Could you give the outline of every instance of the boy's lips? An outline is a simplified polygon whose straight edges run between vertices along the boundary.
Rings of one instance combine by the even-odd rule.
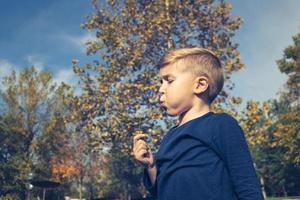
[[[160,102],[160,107],[165,108],[167,108],[165,104],[163,103],[165,102]]]

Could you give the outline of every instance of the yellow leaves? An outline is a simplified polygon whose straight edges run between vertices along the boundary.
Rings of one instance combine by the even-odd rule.
[[[47,133],[51,131],[55,128],[57,121],[57,119],[55,118],[51,118],[46,125],[45,130],[46,134]]]
[[[144,134],[142,130],[136,130],[133,135],[142,134]]]
[[[273,122],[271,118],[266,119],[266,122],[265,123],[267,127],[268,127],[273,124]]]
[[[274,131],[273,134],[276,138],[280,138],[282,136],[281,131]]]
[[[217,42],[217,37],[216,33],[213,32],[211,35],[211,41],[213,42]]]
[[[154,97],[150,97],[149,100],[150,103],[158,103],[159,101],[159,97],[157,96],[152,96]]]
[[[52,172],[54,177],[57,177],[55,178],[62,176],[60,177],[66,178],[71,177],[75,175],[79,174],[79,169],[77,168],[73,165],[69,163],[65,164],[54,164],[52,167]]]
[[[241,119],[241,124],[245,131],[246,136],[249,141],[252,145],[259,144],[263,144],[267,145],[268,142],[270,138],[269,137],[268,131],[269,127],[273,124],[272,119],[269,114],[268,110],[269,106],[269,102],[264,102],[261,106],[259,102],[252,101],[248,101],[250,102],[247,102],[246,110],[242,111],[244,115],[242,121]]]
[[[189,45],[192,41],[197,42],[193,45],[205,44],[219,55],[227,58],[228,71],[231,71],[240,63],[235,61],[235,45],[230,42],[230,36],[221,33],[227,28],[229,30],[229,24],[223,23],[221,16],[228,14],[229,5],[223,3],[218,10],[216,5],[211,2],[207,2],[207,7],[204,13],[200,10],[202,2],[196,2],[192,4],[190,2],[160,1],[146,4],[145,8],[138,8],[135,1],[127,1],[123,4],[119,4],[117,10],[107,10],[105,6],[99,6],[99,11],[90,15],[83,27],[96,31],[97,41],[101,41],[103,44],[90,43],[89,51],[94,53],[98,52],[102,58],[102,70],[97,71],[92,68],[97,74],[95,88],[84,90],[89,94],[87,98],[93,99],[97,95],[102,97],[99,108],[105,110],[103,117],[99,122],[101,129],[91,125],[86,125],[85,130],[90,133],[100,131],[99,135],[104,138],[118,140],[120,137],[125,138],[129,131],[134,131],[140,124],[136,123],[134,115],[136,111],[140,111],[147,107],[144,111],[147,115],[143,120],[146,125],[157,126],[152,124],[154,120],[158,120],[163,117],[163,113],[159,109],[149,108],[159,101],[157,94],[159,86],[158,82],[154,78],[157,73],[155,66],[161,55],[165,51],[174,44],[179,45],[175,40],[180,39],[180,45],[185,46]],[[86,100],[87,101],[80,101],[71,118],[74,120],[80,120],[83,110],[89,121],[100,116],[89,111],[95,106],[95,102]],[[85,68],[77,68],[78,74],[82,79],[86,79],[83,72],[89,71]],[[236,104],[240,104],[241,98],[232,98],[232,103]],[[116,83],[123,79],[129,78],[130,82],[120,82],[119,87]],[[127,142],[119,148],[124,148],[124,152],[129,149]],[[231,56],[226,56],[228,47],[231,48]],[[156,131],[148,134],[159,136],[160,132]],[[152,142],[156,143],[159,137],[155,137]],[[209,29],[204,32],[203,29]],[[138,71],[142,69],[146,71]],[[137,81],[133,79],[137,77]],[[87,80],[85,83],[89,85]],[[219,106],[217,109],[221,110]]]
[[[263,111],[267,113],[270,111],[270,105],[266,102],[264,102],[263,105]]]
[[[233,63],[232,60],[227,60],[225,63],[225,67],[227,70],[228,68],[230,72],[231,71]]]
[[[162,117],[162,113],[157,111],[154,111],[150,113],[149,116],[151,119],[161,119]]]
[[[36,138],[35,138],[32,140],[31,147],[34,151],[37,147],[38,143],[38,142]]]
[[[278,115],[274,120],[270,112],[271,108],[271,104],[269,102],[265,102],[261,105],[260,103],[256,102],[248,102],[246,111],[244,111],[245,118],[242,121],[243,128],[245,128],[246,137],[249,142],[249,144],[254,145],[258,144],[263,145],[266,147],[275,148],[284,148],[285,150],[283,155],[285,159],[295,163],[300,156],[298,152],[299,147],[300,135],[299,133],[300,127],[297,122],[297,115],[295,111]]]
[[[96,133],[100,133],[101,130],[99,126],[95,126],[93,127],[94,129],[95,134]]]
[[[273,141],[275,142],[271,142],[270,146],[271,148],[275,148],[279,146],[280,145],[278,141]]]
[[[236,71],[244,68],[246,66],[243,64],[239,62],[241,61],[237,60],[236,64],[235,62],[232,69]]]
[[[134,65],[134,61],[133,60],[129,60],[127,65],[129,66],[133,66]]]
[[[75,116],[74,114],[70,116],[71,120],[74,120],[78,117],[76,116]]]
[[[247,138],[247,142],[251,145],[264,144],[266,143],[266,132],[262,131],[261,133],[261,131],[257,131],[257,132],[249,134],[246,134]]]
[[[231,100],[233,104],[237,104],[237,105],[241,104],[242,100],[240,97],[232,97]]]

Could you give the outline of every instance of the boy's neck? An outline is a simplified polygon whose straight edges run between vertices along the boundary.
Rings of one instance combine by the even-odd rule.
[[[195,106],[188,110],[184,112],[179,115],[179,119],[178,126],[180,126],[189,121],[196,118],[201,116],[209,112],[210,112],[210,106],[207,104],[200,105],[200,104],[196,106]]]

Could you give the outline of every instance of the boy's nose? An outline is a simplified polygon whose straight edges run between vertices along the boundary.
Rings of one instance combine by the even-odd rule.
[[[162,102],[164,97],[163,97],[165,93],[163,91],[161,92],[160,90],[159,94],[159,98],[160,102]]]
[[[161,103],[165,101],[165,94],[162,90],[162,92],[159,92],[159,102]]]
[[[159,93],[160,95],[164,94],[164,88],[162,84],[159,89]]]

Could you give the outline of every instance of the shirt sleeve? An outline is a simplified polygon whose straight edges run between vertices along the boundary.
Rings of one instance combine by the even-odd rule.
[[[152,185],[150,178],[148,174],[148,170],[147,167],[148,166],[144,167],[143,178],[143,183],[146,189],[147,190],[148,190],[153,197],[157,197],[157,179],[156,177],[154,185]]]
[[[215,144],[220,156],[225,163],[229,172],[235,192],[239,200],[264,200],[260,186],[253,163],[246,140],[243,131],[239,125],[236,119],[226,114],[221,119],[220,126],[217,127],[218,131],[217,132],[213,139],[213,143]]]

